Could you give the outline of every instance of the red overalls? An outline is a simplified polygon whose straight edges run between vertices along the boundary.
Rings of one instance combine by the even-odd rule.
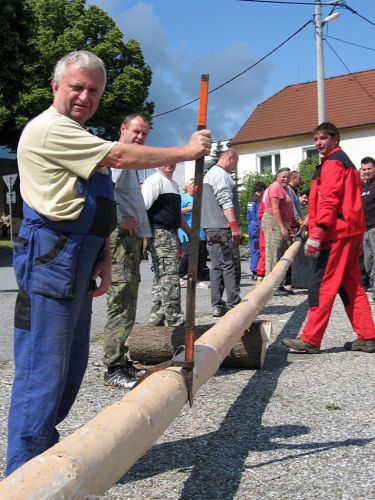
[[[325,228],[325,235],[320,254],[315,264],[309,294],[309,314],[300,339],[313,345],[320,346],[337,292],[339,293],[345,307],[346,313],[358,338],[364,340],[375,338],[375,329],[367,296],[362,287],[359,263],[359,257],[362,251],[362,241],[365,228],[364,217],[361,201],[361,186],[359,174],[347,155],[338,146],[323,158],[312,180],[309,201],[309,232],[317,225]]]

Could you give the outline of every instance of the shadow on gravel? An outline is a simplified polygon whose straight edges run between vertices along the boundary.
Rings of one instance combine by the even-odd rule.
[[[298,333],[306,316],[307,308],[307,300],[299,305],[267,352],[266,359],[263,369],[256,372],[235,402],[231,406],[218,431],[194,438],[156,445],[141,459],[134,465],[121,482],[126,483],[147,478],[174,469],[176,473],[190,470],[190,477],[186,480],[180,499],[217,498],[230,499],[234,497],[239,486],[243,470],[248,468],[244,465],[248,455],[253,451],[263,451],[282,448],[294,450],[307,449],[309,454],[318,452],[329,447],[348,446],[348,440],[344,443],[331,442],[300,445],[285,444],[273,441],[274,439],[287,438],[309,433],[310,429],[306,426],[290,425],[268,427],[262,426],[262,417],[277,386],[279,377],[287,363],[288,350],[280,347],[279,343],[282,338]],[[351,444],[359,445],[358,439]],[[260,463],[251,467],[261,467]],[[287,460],[287,456],[279,460]]]
[[[287,365],[288,349],[280,347],[280,340],[284,337],[296,337],[307,314],[307,301],[303,301],[297,308],[267,352],[266,359],[263,369],[256,372],[227,413],[218,431],[192,438],[155,445],[143,458],[138,461],[120,482],[124,484],[149,478],[173,469],[176,474],[190,472],[179,498],[185,500],[215,498],[233,499],[240,484],[242,474],[244,470],[255,470],[261,467],[322,452],[329,449],[353,446],[364,446],[375,439],[347,439],[341,442],[335,441],[296,444],[284,443],[279,440],[308,434],[310,430],[308,426],[294,425],[262,426],[262,417],[277,386],[279,377]],[[254,452],[266,452],[272,450],[286,450],[282,457],[266,460],[249,465],[245,464],[248,455]],[[225,373],[220,370],[219,375]]]
[[[292,311],[296,310],[296,307],[292,305],[278,305],[276,306],[265,306],[263,310],[262,308],[261,315],[262,316],[267,315],[271,315],[278,314],[276,315],[286,314]]]

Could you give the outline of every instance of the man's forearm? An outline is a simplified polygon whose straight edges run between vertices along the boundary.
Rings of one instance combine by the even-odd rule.
[[[211,139],[209,130],[202,130],[193,134],[188,143],[182,146],[160,148],[133,144],[118,143],[114,145],[110,152],[101,160],[100,164],[109,167],[123,169],[133,169],[137,170],[157,167],[165,165],[178,163],[183,161],[194,160],[210,153]]]
[[[237,221],[237,220],[234,209],[233,207],[229,207],[231,208],[224,209],[223,212],[225,216],[228,221],[228,222]]]

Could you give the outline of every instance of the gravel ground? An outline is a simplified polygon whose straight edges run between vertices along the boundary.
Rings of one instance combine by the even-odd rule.
[[[221,370],[198,392],[192,410],[187,405],[160,439],[103,498],[108,499],[325,499],[375,499],[375,423],[373,382],[375,374],[375,358],[372,354],[346,352],[342,348],[343,342],[354,338],[340,301],[336,301],[321,355],[291,354],[279,343],[283,337],[295,337],[300,330],[307,312],[307,297],[303,290],[292,296],[274,296],[262,312],[260,318],[272,320],[272,340],[263,369],[257,371],[237,370]],[[124,393],[106,388],[102,383],[103,370],[101,364],[102,346],[99,338],[92,342],[89,368],[77,401],[70,415],[60,428],[62,435],[70,434],[107,405],[115,402]],[[0,457],[5,454],[6,416],[12,377],[12,361],[1,362]],[[199,314],[199,323],[212,322],[209,315]],[[0,460],[0,471],[4,466],[4,459]]]

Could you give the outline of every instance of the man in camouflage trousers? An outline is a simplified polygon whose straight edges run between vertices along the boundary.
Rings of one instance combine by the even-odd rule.
[[[176,165],[161,166],[158,171],[146,179],[142,186],[142,193],[152,229],[152,236],[150,242],[150,249],[154,271],[154,279],[152,291],[153,303],[148,326],[160,326],[166,324],[170,326],[180,326],[185,322],[181,308],[181,297],[178,270],[178,229],[181,225],[185,232],[190,233],[189,229],[184,218],[181,218],[181,199],[177,183],[172,178]]]
[[[113,169],[112,174],[115,185],[115,198],[118,205],[118,226],[111,236],[112,274],[112,283],[107,293],[107,321],[104,331],[104,354],[103,361],[107,368],[104,374],[104,383],[109,386],[128,389],[132,387],[138,378],[145,371],[136,369],[128,358],[126,341],[133,327],[136,315],[138,290],[140,279],[140,264],[143,239],[152,236],[136,170],[117,170]],[[150,130],[149,123],[145,117],[139,114],[132,114],[126,116],[120,128],[120,135],[119,142],[123,143],[144,144]]]

